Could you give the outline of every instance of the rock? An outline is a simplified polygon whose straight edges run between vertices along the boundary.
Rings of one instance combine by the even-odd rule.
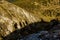
[[[50,24],[49,24],[50,21],[53,19],[58,19],[60,21],[59,19],[60,19],[60,16],[59,15],[60,15],[60,12],[57,12],[60,11],[59,7],[60,8],[59,5],[57,6],[55,5],[54,6],[51,5],[47,7],[43,5],[41,6],[41,8],[39,12],[37,12],[36,13],[34,12],[34,13],[27,12],[25,9],[22,8],[17,6],[9,2],[4,0],[0,0],[0,35],[3,38],[10,34],[13,32],[17,30],[21,30],[23,28],[23,31],[25,31],[25,27],[26,27],[26,29],[28,32],[25,32],[23,34],[25,33],[28,34],[28,32],[30,33],[30,32],[32,33],[37,31],[41,29],[45,29],[45,26],[46,28],[48,27],[50,29],[49,27],[51,27],[51,26],[49,26]],[[42,18],[43,20],[42,22],[40,22]],[[34,27],[35,24],[34,23],[36,23],[36,27]],[[57,23],[53,22],[54,25]],[[40,22],[40,24],[36,22]],[[34,3],[37,6],[36,3]],[[29,25],[29,24],[32,24],[32,25]],[[12,34],[13,36],[15,35]],[[40,4],[38,3],[38,5]],[[48,26],[45,25],[48,25]],[[28,27],[31,26],[31,27]],[[19,31],[21,33],[22,31],[21,32]],[[51,7],[53,7],[51,8]],[[42,23],[42,22],[44,22]],[[47,23],[49,23],[47,24]],[[42,27],[42,26],[44,26]],[[32,28],[30,29],[30,28]],[[31,30],[31,29],[33,29]],[[35,30],[35,29],[37,29]],[[51,14],[51,15],[50,15]],[[58,15],[58,16],[57,15]],[[55,24],[54,23],[55,23]],[[38,26],[38,27],[37,27]],[[49,27],[48,27],[49,26]],[[54,27],[54,26],[53,26]],[[19,34],[20,35],[20,34]],[[16,36],[15,36],[16,37]],[[20,37],[20,36],[19,36]],[[14,38],[14,37],[13,38]]]
[[[35,16],[31,15],[30,13],[23,9],[13,4],[6,1],[2,1],[4,2],[0,1],[0,28],[1,32],[0,30],[0,35],[5,36],[6,36],[12,32],[18,29],[20,29],[27,25],[28,24],[35,22],[39,21],[37,20],[39,19],[36,20]]]

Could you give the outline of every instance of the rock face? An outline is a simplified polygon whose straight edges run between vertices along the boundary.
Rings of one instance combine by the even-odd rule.
[[[60,22],[58,20],[51,20],[50,22],[41,21],[41,22],[35,22],[27,25],[27,26],[21,29],[18,30],[16,30],[13,32],[11,34],[7,35],[7,36],[3,37],[4,40],[40,40],[41,38],[42,40],[48,40],[49,39],[49,40],[53,40],[53,39],[58,40],[58,39],[60,40],[59,38],[60,38]],[[46,33],[47,31],[48,33]],[[58,39],[55,38],[58,38]],[[48,35],[48,34],[50,34]],[[54,38],[52,39],[52,38]],[[56,33],[55,33],[56,32]],[[37,33],[37,34],[36,34]],[[45,33],[46,33],[46,34]],[[32,35],[31,34],[32,34]],[[36,34],[36,35],[35,34]],[[59,36],[58,36],[59,35]],[[55,37],[54,36],[55,36]]]
[[[17,29],[21,29],[22,28],[26,25],[31,23],[34,22],[41,21],[39,19],[35,18],[36,17],[30,14],[30,13],[23,9],[17,6],[6,1],[0,1],[0,34],[1,36],[5,36],[9,34]]]
[[[0,1],[0,38],[2,35],[4,37],[11,33],[11,32],[15,31],[15,30],[20,29],[26,26],[27,24],[34,23],[34,22],[38,22],[41,21],[41,17],[44,21],[49,21],[53,19],[55,19],[58,18],[59,19],[60,18],[60,11],[57,13],[57,12],[55,12],[55,10],[60,10],[59,8],[60,8],[60,6],[54,6],[53,8],[51,8],[52,6],[51,6],[49,8],[44,6],[42,4],[43,8],[41,8],[41,12],[40,13],[35,13],[35,14],[26,11],[27,11],[13,4],[6,1]],[[49,16],[50,14],[49,12],[51,12],[51,14],[52,16]],[[57,14],[59,14],[59,16],[56,16]],[[54,7],[56,8],[54,9]],[[50,10],[50,8],[52,9]],[[46,16],[47,14],[48,16]],[[45,13],[47,13],[45,14]],[[44,15],[43,14],[44,14]],[[52,15],[53,14],[53,15]],[[55,14],[56,14],[56,15]]]
[[[39,18],[43,18],[45,22],[46,21],[51,21],[49,20],[54,19],[58,17],[59,21],[60,19],[59,15],[60,17],[60,0],[16,0],[11,2],[13,3],[25,9],[30,12],[32,12],[33,15],[38,17]],[[8,1],[10,2],[12,1]],[[21,6],[21,4],[22,4],[22,5]],[[37,14],[37,15],[36,16],[36,14]]]

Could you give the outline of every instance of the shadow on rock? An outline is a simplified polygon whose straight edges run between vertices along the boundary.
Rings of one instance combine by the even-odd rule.
[[[59,21],[54,19],[54,20],[49,21],[51,22],[46,22],[42,20],[40,21],[42,22],[38,22],[32,23],[19,30],[17,30],[10,34],[5,37],[1,37],[5,40],[17,40],[22,38],[28,35],[33,33],[37,33],[38,31],[47,30],[48,31],[56,29],[60,29],[60,22]]]

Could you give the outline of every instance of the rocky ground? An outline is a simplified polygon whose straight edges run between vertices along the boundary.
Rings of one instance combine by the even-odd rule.
[[[14,1],[10,0],[11,1],[7,0],[8,1],[24,9],[31,13],[33,15],[40,19],[41,18],[42,18],[46,21],[50,21],[52,19],[58,18],[60,21],[60,0],[12,0]],[[36,16],[36,14],[37,14],[37,15]]]
[[[49,40],[54,40],[52,39],[56,40],[54,39],[59,40],[60,40],[59,37],[60,39],[60,0],[28,0],[30,1],[26,0],[12,0],[14,1],[10,0],[0,0],[0,40],[3,40],[1,39],[6,40],[46,40],[44,39]]]
[[[2,38],[5,40],[60,40],[60,22],[57,20],[52,20],[51,22],[47,22],[43,21],[35,23],[30,24],[24,28],[23,29],[14,31],[14,32],[9,35],[5,37]]]

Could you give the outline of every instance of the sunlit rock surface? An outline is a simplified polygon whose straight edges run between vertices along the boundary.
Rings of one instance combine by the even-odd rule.
[[[0,1],[0,36],[6,36],[13,32],[14,31],[18,29],[20,29],[24,27],[28,24],[41,21],[42,18],[45,22],[46,21],[50,22],[50,20],[54,19],[58,19],[60,22],[60,6],[58,5],[54,5],[55,2],[58,3],[58,1],[56,2],[57,1],[53,1],[54,3],[53,4],[49,4],[49,6],[45,6],[40,4],[41,3],[34,2],[32,4],[36,5],[34,6],[38,5],[42,5],[38,8],[41,10],[38,11],[37,9],[35,13],[35,11],[33,12],[27,12],[26,10],[15,5],[6,1]],[[1,38],[0,37],[0,39],[1,39]]]
[[[33,15],[38,17],[38,18],[42,18],[46,21],[50,21],[52,19],[58,18],[60,21],[60,0],[16,0],[12,1],[12,0],[11,1],[7,0],[10,2],[16,4],[16,5],[21,7],[32,13]],[[36,15],[36,14],[37,14],[38,15]]]
[[[5,36],[9,34],[17,29],[21,29],[22,28],[26,25],[31,23],[34,22],[41,21],[33,15],[28,12],[25,10],[13,4],[6,1],[0,1],[0,34],[3,36]]]

